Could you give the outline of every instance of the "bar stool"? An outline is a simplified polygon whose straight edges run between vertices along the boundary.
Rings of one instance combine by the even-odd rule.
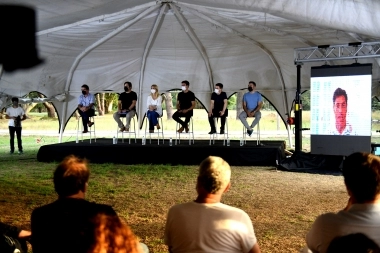
[[[257,127],[256,130],[256,142],[257,140],[256,145],[258,146],[262,145],[260,139],[260,121],[259,121],[256,126]],[[246,132],[247,130],[245,126],[243,124],[243,141],[245,145],[246,143],[246,138],[247,132]]]
[[[163,127],[163,123],[162,116],[164,115],[160,115],[160,118],[159,116],[158,121],[161,127],[160,129],[156,129],[155,131],[157,131],[158,142],[158,146],[160,143],[160,133],[162,137],[162,143],[164,143],[164,138]],[[149,120],[147,116],[145,114],[145,138],[149,132],[149,143],[151,144],[151,133],[148,131],[147,133],[147,127],[149,124]]]
[[[178,144],[180,144],[180,142],[181,134],[188,134],[189,136],[189,145],[191,145],[191,140],[194,145],[194,139],[193,122],[193,117],[190,118],[189,127],[189,131],[184,133],[180,133],[176,130],[176,133],[175,145],[177,145],[177,141],[178,139]],[[178,129],[180,126],[180,125],[177,121],[176,125],[176,129]]]
[[[116,140],[118,141],[118,136],[120,132],[121,134],[122,143],[124,143],[124,133],[127,134],[128,134],[129,142],[130,145],[131,143],[131,134],[134,135],[135,139],[135,143],[137,143],[136,138],[136,127],[135,129],[136,123],[135,119],[137,116],[137,114],[131,118],[130,126],[129,127],[129,131],[125,131],[121,132],[119,131],[119,127],[117,126]],[[120,115],[120,119],[125,126],[126,124],[126,115]],[[133,124],[133,129],[132,127]]]
[[[215,136],[218,137],[218,133],[219,135],[223,135],[223,146],[225,146],[227,141],[229,137],[228,136],[228,117],[226,117],[225,126],[224,134],[220,134],[220,133],[217,132],[213,134],[210,134],[210,136],[209,145],[214,144],[215,144]],[[218,122],[220,117],[213,117],[215,128],[216,129],[218,129]]]
[[[89,116],[89,121],[93,122],[94,124],[90,127],[88,127],[88,132],[90,135],[90,145],[92,141],[92,133],[94,137],[94,141],[96,142],[96,138],[95,127],[96,126],[95,121],[95,115],[96,117],[95,113],[93,116]],[[78,143],[78,138],[79,132],[81,135],[81,140],[83,143],[83,133],[84,129],[83,128],[83,124],[79,124],[81,123],[81,116],[79,116],[77,120],[77,132],[76,143]]]

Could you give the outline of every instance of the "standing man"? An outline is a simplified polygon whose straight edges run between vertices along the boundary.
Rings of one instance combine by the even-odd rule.
[[[132,83],[128,81],[124,83],[124,92],[119,95],[118,102],[118,110],[113,115],[114,120],[117,122],[119,129],[120,127],[120,132],[126,131],[128,132],[129,131],[131,118],[135,116],[136,112],[136,110],[137,94],[133,91],[132,90]],[[126,124],[125,127],[120,119],[120,117],[126,117]]]
[[[182,92],[178,93],[176,106],[177,110],[172,116],[173,119],[181,125],[181,126],[177,131],[181,134],[185,128],[186,133],[190,132],[189,131],[188,122],[189,124],[190,119],[193,115],[193,110],[195,106],[195,95],[191,90],[190,92],[189,87],[190,83],[186,80],[182,81],[181,86]],[[185,121],[181,120],[180,117],[185,117]]]
[[[256,83],[252,81],[250,81],[248,85],[248,92],[244,94],[243,99],[242,106],[243,104],[243,111],[240,113],[239,118],[247,130],[247,133],[250,137],[253,132],[253,128],[258,124],[261,118],[261,113],[260,111],[262,107],[263,103],[262,99],[261,94],[256,91],[255,92],[256,87]],[[255,117],[250,127],[247,121],[247,117]]]
[[[82,95],[79,96],[78,101],[78,111],[82,118],[83,128],[83,133],[87,133],[88,131],[88,127],[90,127],[95,124],[89,120],[89,117],[91,117],[95,115],[94,105],[95,101],[95,98],[93,94],[89,93],[89,86],[85,84],[81,86],[81,89]]]
[[[8,122],[9,127],[10,141],[10,154],[14,154],[14,136],[16,131],[16,133],[18,146],[18,153],[21,154],[23,153],[22,141],[21,136],[22,129],[21,122],[22,121],[26,119],[26,116],[24,111],[21,106],[20,108],[19,105],[19,101],[17,97],[13,97],[12,100],[12,107],[7,108],[6,113],[6,119],[9,119],[9,124]]]
[[[164,240],[171,253],[184,252],[228,252],[257,253],[261,252],[256,238],[251,220],[247,213],[240,209],[224,204],[220,202],[223,194],[229,190],[230,186],[231,169],[228,163],[219,157],[209,156],[200,164],[196,187],[198,195],[194,201],[176,205],[170,208],[167,218],[165,229]]]
[[[214,118],[220,117],[221,121],[220,134],[224,134],[225,122],[228,115],[227,102],[227,96],[225,92],[223,92],[223,85],[222,83],[218,83],[215,85],[215,89],[211,96],[211,99],[210,110],[208,113],[209,125],[210,123],[211,130],[208,134],[215,134],[216,132]]]
[[[346,91],[340,88],[338,88],[334,91],[333,98],[333,107],[335,118],[335,126],[332,132],[332,134],[337,135],[348,135],[352,134],[352,127],[347,121],[347,105],[348,99]]]

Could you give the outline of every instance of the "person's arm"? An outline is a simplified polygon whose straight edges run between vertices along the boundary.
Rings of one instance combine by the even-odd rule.
[[[248,253],[261,253],[260,247],[259,247],[258,243],[255,243],[253,247],[252,248]]]
[[[263,105],[263,102],[261,101],[259,101],[257,106],[252,112],[253,116],[256,112],[260,111]]]
[[[212,112],[214,108],[214,100],[211,100],[210,103],[210,109],[208,113],[208,116],[211,117],[213,115]]]
[[[7,109],[5,117],[7,119],[15,119],[15,117],[11,116],[10,115],[10,111]]]
[[[152,110],[151,107],[151,101],[150,103],[151,99],[151,97],[149,94],[146,101],[148,102],[146,102],[147,110]]]
[[[23,230],[21,230],[18,236],[18,238],[26,240],[29,240],[31,237],[31,231]]]
[[[182,111],[183,113],[187,113],[189,111],[194,109],[195,105],[195,101],[191,101],[192,104],[191,107]]]
[[[132,100],[132,102],[129,108],[128,109],[129,111],[133,109],[135,107],[137,100]]]
[[[224,102],[222,111],[220,112],[220,116],[223,116],[225,112],[227,107],[228,101],[229,100],[225,99],[222,101]]]

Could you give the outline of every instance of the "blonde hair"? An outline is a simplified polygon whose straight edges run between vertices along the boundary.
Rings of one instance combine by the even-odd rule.
[[[156,91],[153,95],[152,93],[150,94],[152,97],[153,98],[158,98],[159,96],[158,85],[154,84],[151,85],[151,90],[152,88],[156,90]]]
[[[231,175],[231,169],[228,163],[220,157],[213,156],[209,156],[201,162],[199,169],[198,180],[198,184],[202,187],[208,192],[214,194],[225,190],[230,181]]]
[[[114,215],[98,214],[93,218],[91,223],[93,227],[90,231],[94,231],[92,235],[90,235],[88,248],[87,253],[140,253],[141,251],[138,241],[136,237],[128,226],[122,222],[118,216]]]

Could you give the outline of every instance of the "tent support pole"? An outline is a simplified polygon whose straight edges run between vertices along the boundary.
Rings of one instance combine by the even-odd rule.
[[[295,110],[294,108],[295,114],[295,151],[301,151],[302,149],[302,101],[300,97],[301,93],[301,65],[303,64],[297,64],[297,85],[295,103]]]

